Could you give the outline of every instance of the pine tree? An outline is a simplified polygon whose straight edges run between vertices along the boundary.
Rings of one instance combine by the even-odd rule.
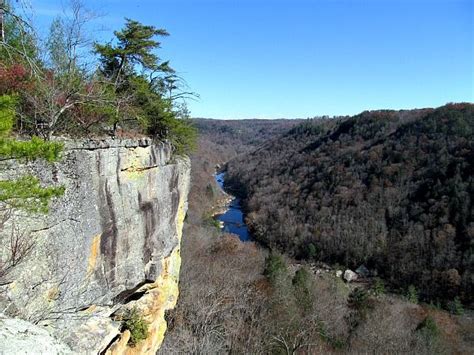
[[[101,65],[101,70],[105,76],[114,80],[116,85],[122,77],[134,72],[134,66],[139,65],[143,71],[151,71],[174,72],[169,66],[168,62],[160,63],[160,58],[152,52],[160,47],[160,43],[153,38],[157,36],[169,36],[168,32],[163,29],[157,29],[156,27],[144,25],[139,22],[127,18],[125,28],[121,31],[114,31],[118,44],[114,45],[110,43],[104,44],[95,43],[94,48],[95,52],[100,56]]]
[[[94,44],[95,53],[99,55],[101,64],[100,72],[109,83],[110,102],[114,102],[114,114],[110,117],[115,132],[118,125],[131,121],[138,121],[146,133],[163,140],[169,140],[177,154],[183,154],[195,149],[196,131],[190,123],[188,112],[184,103],[178,103],[176,100],[195,95],[192,93],[180,91],[181,80],[170,66],[169,61],[163,61],[155,52],[162,44],[154,38],[169,36],[167,30],[145,25],[127,18],[124,29],[115,32],[116,43]]]

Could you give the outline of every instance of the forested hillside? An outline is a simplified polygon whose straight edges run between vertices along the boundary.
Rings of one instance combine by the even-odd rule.
[[[422,298],[447,302],[458,297],[467,303],[473,303],[474,285],[474,220],[472,204],[474,199],[474,104],[450,104],[436,109],[405,111],[379,111],[365,112],[350,118],[334,120],[309,120],[291,130],[280,139],[269,142],[254,152],[228,162],[228,184],[243,196],[249,225],[257,240],[271,247],[277,248],[299,258],[321,260],[353,267],[364,264],[390,282],[393,288],[403,292],[411,285],[415,285]]]
[[[259,119],[237,120],[198,119],[192,120],[199,132],[200,136],[215,144],[233,147],[237,153],[252,150],[267,140],[275,138],[284,133],[294,126],[303,121],[299,119],[275,119],[269,120]]]
[[[199,118],[191,120],[193,125],[199,132],[197,150],[191,157],[193,168],[193,186],[190,192],[190,218],[201,218],[203,214],[207,214],[214,203],[217,196],[217,188],[213,175],[217,165],[221,165],[238,155],[248,153],[256,149],[266,141],[280,137],[290,129],[303,121],[299,120],[263,120],[259,119],[245,120],[228,120],[206,119]]]
[[[335,120],[309,120],[298,126],[301,121],[283,120],[272,121],[254,120],[233,121],[196,119],[194,123],[200,134],[198,149],[192,156],[192,183],[181,251],[182,263],[180,282],[180,297],[176,309],[168,313],[168,332],[159,354],[180,353],[249,353],[255,354],[318,353],[378,353],[382,347],[387,353],[411,353],[422,354],[445,353],[469,353],[472,348],[472,322],[469,313],[459,317],[463,310],[459,305],[451,311],[452,315],[430,306],[416,304],[416,293],[408,298],[385,294],[383,280],[365,283],[345,283],[336,273],[337,268],[333,271],[310,267],[318,263],[300,263],[292,258],[272,253],[256,242],[241,242],[237,236],[222,233],[213,223],[210,213],[220,196],[212,175],[216,166],[240,154],[236,161],[244,162],[244,155],[259,148],[257,156],[266,152],[276,166],[284,167],[287,161],[286,148],[279,143],[292,141],[292,154],[298,154],[299,135],[306,136],[305,141],[314,142],[321,123],[325,130],[333,130],[343,118]],[[247,156],[253,167],[249,170],[243,165],[239,167],[252,174],[258,163],[262,163],[262,171],[270,172],[270,160],[254,161]],[[266,196],[262,203],[267,203],[267,209],[276,209],[271,196]]]

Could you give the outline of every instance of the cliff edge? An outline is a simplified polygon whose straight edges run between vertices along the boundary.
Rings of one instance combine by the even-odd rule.
[[[46,330],[76,353],[155,353],[163,339],[166,328],[165,311],[174,307],[177,299],[180,262],[180,240],[187,207],[187,197],[190,180],[190,163],[188,159],[172,157],[170,145],[163,143],[154,143],[150,139],[128,140],[66,141],[62,160],[58,163],[4,161],[2,169],[3,178],[11,178],[26,173],[34,173],[46,185],[65,186],[65,194],[53,202],[47,216],[26,215],[14,210],[15,217],[3,228],[0,256],[11,251],[10,230],[16,229],[28,238],[32,250],[9,274],[6,282],[0,285],[0,312],[11,318],[20,318]],[[132,308],[137,309],[149,325],[148,337],[132,348],[127,345],[130,333],[122,327],[123,313]]]

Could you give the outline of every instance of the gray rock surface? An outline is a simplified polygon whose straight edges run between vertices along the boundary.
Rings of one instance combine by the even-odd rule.
[[[349,269],[348,269],[346,270],[345,271],[343,277],[347,282],[351,282],[357,280],[358,276],[356,273]]]
[[[27,235],[34,244],[30,254],[8,276],[8,282],[0,288],[0,311],[12,317],[18,317],[46,327],[49,332],[69,345],[73,350],[90,353],[103,350],[119,332],[120,322],[114,320],[113,314],[124,305],[137,300],[143,287],[154,282],[162,273],[163,260],[179,247],[182,223],[186,209],[190,175],[190,162],[184,158],[172,158],[170,145],[164,143],[154,144],[150,139],[124,140],[66,141],[62,161],[53,164],[37,161],[24,164],[13,161],[2,162],[2,178],[19,176],[25,173],[34,173],[46,185],[65,186],[65,195],[53,202],[48,216],[35,215],[29,216],[17,211],[14,220],[15,226]],[[11,226],[5,226],[1,238],[0,255],[8,254],[8,231]]]
[[[0,354],[46,354],[51,355],[68,354],[72,353],[71,349],[66,345],[60,342],[49,334],[47,330],[23,320],[8,318],[0,314],[0,343],[1,345]]]

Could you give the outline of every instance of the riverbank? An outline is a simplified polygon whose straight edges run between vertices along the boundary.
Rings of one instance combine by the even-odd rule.
[[[250,241],[251,237],[244,219],[244,214],[240,203],[240,199],[229,194],[224,190],[225,173],[216,173],[214,176],[216,183],[224,197],[219,201],[213,216],[219,223],[224,232],[230,233],[238,235],[241,241]]]

